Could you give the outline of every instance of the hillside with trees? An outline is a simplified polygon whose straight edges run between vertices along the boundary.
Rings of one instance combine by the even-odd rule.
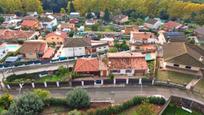
[[[116,15],[122,13],[131,17],[136,18],[143,18],[147,16],[152,17],[169,18],[173,20],[178,19],[182,19],[186,21],[193,21],[199,24],[203,24],[204,14],[204,4],[188,2],[177,0],[124,0],[0,0],[0,13],[19,13],[17,12],[23,13],[31,11],[36,11],[40,13],[42,13],[44,8],[45,11],[62,12],[67,12],[76,11],[80,12],[81,15],[85,15],[86,13],[91,11],[94,12],[105,11],[105,10],[111,13],[111,15]]]

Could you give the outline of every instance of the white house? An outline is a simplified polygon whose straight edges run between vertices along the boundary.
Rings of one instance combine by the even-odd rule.
[[[41,17],[40,21],[41,19],[41,26],[45,29],[49,31],[52,31],[54,27],[56,27],[58,24],[57,19],[51,15],[49,15]]]
[[[155,18],[153,19],[149,19],[144,23],[144,27],[148,28],[149,29],[159,29],[160,26],[163,25],[163,24],[159,18]]]
[[[82,56],[88,54],[92,53],[91,52],[91,43],[90,39],[84,38],[71,38],[67,39],[65,44],[62,50],[62,54],[64,54],[60,56],[62,57],[69,57]]]
[[[91,43],[92,53],[95,53],[106,52],[110,49],[109,48],[108,42],[104,41],[97,41],[91,40]]]

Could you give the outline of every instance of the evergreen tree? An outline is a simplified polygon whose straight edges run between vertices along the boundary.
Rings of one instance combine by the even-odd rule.
[[[71,0],[70,3],[70,12],[75,12],[74,3],[73,5],[73,0]]]
[[[110,14],[108,9],[105,9],[105,13],[103,19],[103,20],[108,23],[109,21],[110,23]]]

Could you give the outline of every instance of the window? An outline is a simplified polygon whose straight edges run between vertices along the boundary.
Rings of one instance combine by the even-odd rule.
[[[187,66],[184,68],[188,69],[191,69],[191,66]]]
[[[179,67],[179,65],[178,64],[174,64],[175,67]]]
[[[126,73],[131,73],[132,71],[133,70],[130,69],[126,70]]]
[[[111,70],[112,73],[120,73],[120,70]]]

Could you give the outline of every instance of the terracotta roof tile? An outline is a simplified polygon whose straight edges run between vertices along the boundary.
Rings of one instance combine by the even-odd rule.
[[[57,36],[61,37],[65,39],[68,37],[66,32],[51,32],[53,33],[49,33],[46,35],[46,39],[47,38],[51,36]]]
[[[131,37],[134,39],[140,39],[141,41],[141,39],[145,40],[151,38],[155,37],[154,36],[154,34],[150,32],[131,32]]]
[[[48,59],[46,58],[51,58],[52,57],[54,53],[54,49],[50,48],[48,48],[45,52],[42,58],[46,59],[44,58]]]
[[[132,53],[125,52],[121,53],[110,53],[108,54],[108,58],[110,65],[109,64],[110,69],[132,69],[141,70],[145,70],[149,67],[147,67],[147,62],[145,60],[145,55],[144,55],[140,53]]]
[[[96,58],[82,58],[78,59],[75,65],[74,71],[77,72],[94,72],[98,71],[106,69],[104,70],[108,69],[107,68],[104,63],[103,63]]]
[[[28,41],[24,42],[24,43],[21,48],[20,51],[20,53],[24,53],[22,54],[29,53],[39,52],[44,53],[46,49],[46,47],[47,45],[45,41],[35,40],[33,41]]]
[[[37,20],[23,20],[23,23],[22,21],[21,26],[27,27],[31,27],[35,26],[38,22]]]
[[[6,40],[11,39],[19,39],[17,38],[25,39],[29,38],[36,32],[29,31],[15,30],[4,29],[0,30],[0,39]]]
[[[164,28],[169,29],[173,29],[179,26],[180,26],[182,25],[178,23],[173,21],[168,21],[168,22],[164,24]]]

